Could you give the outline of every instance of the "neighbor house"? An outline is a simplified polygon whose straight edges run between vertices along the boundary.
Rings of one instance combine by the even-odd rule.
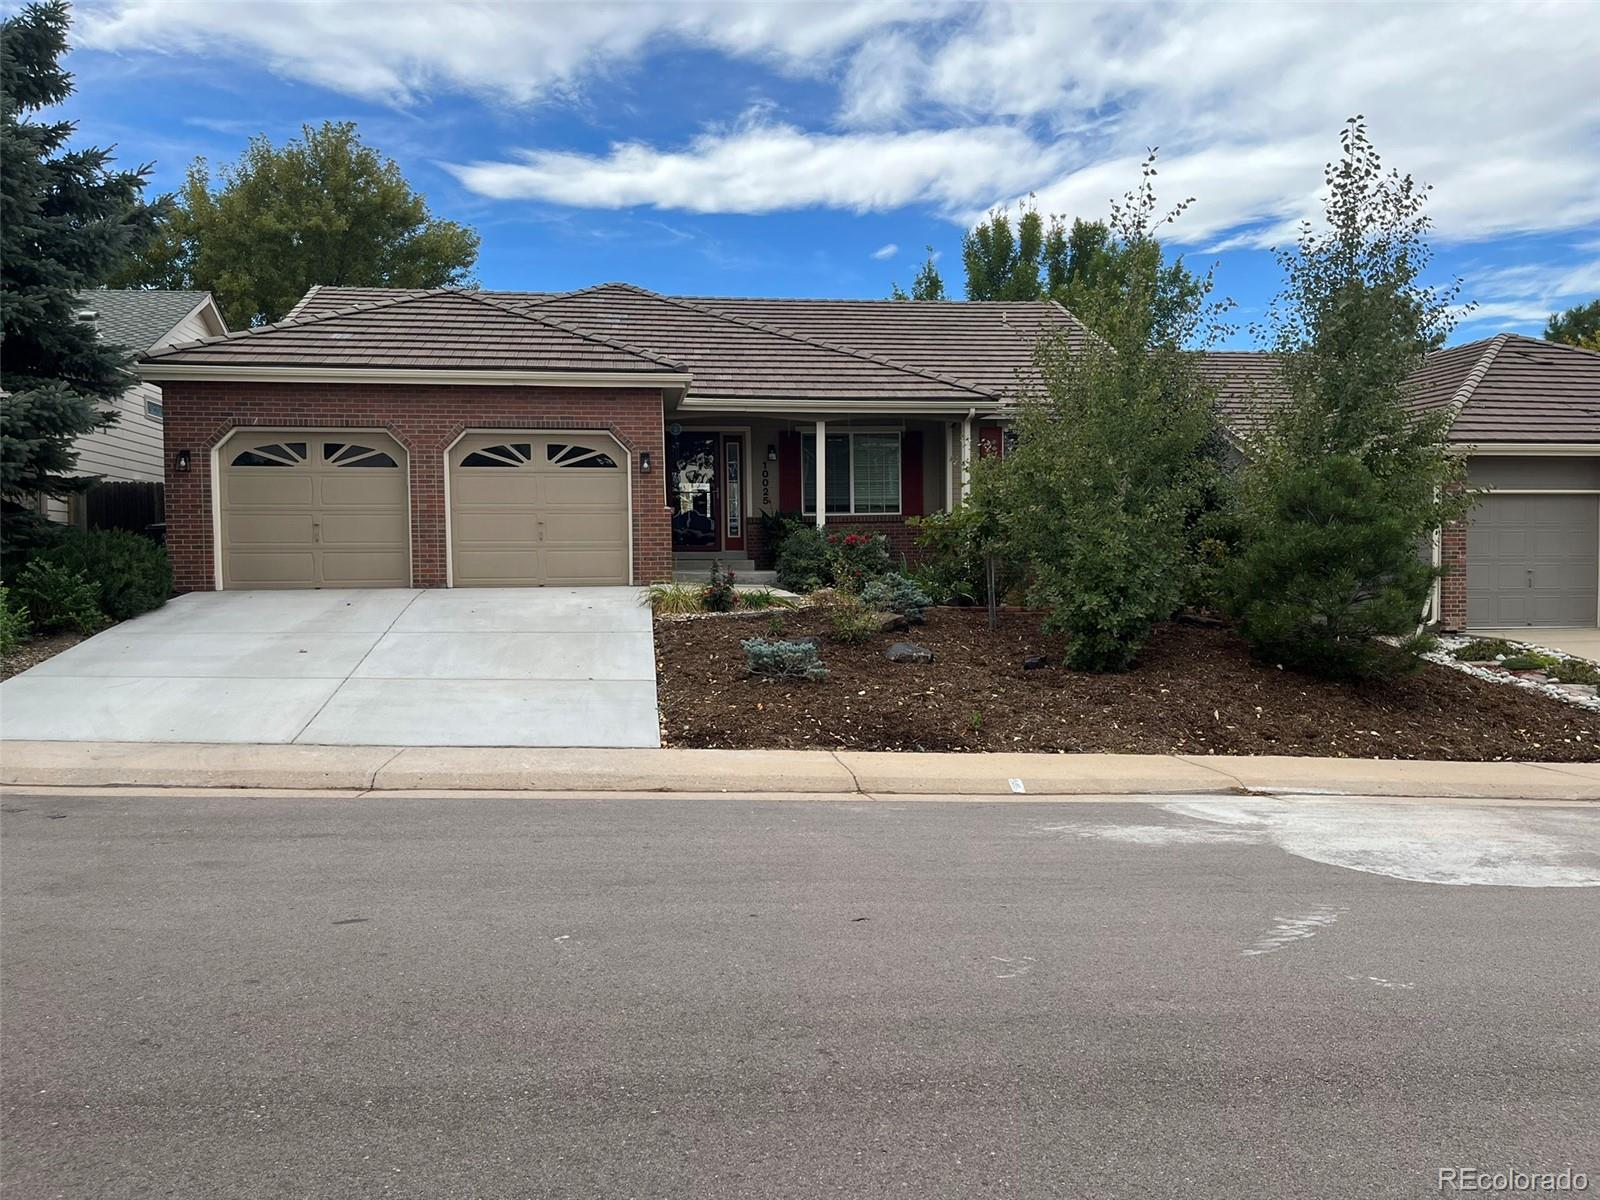
[[[78,317],[94,325],[98,337],[136,354],[229,332],[209,291],[96,289],[77,293]],[[158,385],[137,380],[106,409],[118,414],[115,422],[76,439],[77,474],[98,476],[108,481],[162,482],[163,478],[163,399]],[[69,500],[40,497],[40,511],[54,521],[83,523],[84,507],[81,494]]]
[[[761,515],[799,511],[815,522],[884,532],[897,553],[915,554],[909,519],[958,504],[972,455],[1000,451],[1008,401],[1032,382],[1032,346],[1046,332],[1081,340],[1084,329],[1058,304],[672,298],[620,283],[561,293],[314,288],[281,323],[145,354],[139,371],[162,388],[166,414],[168,543],[180,588],[643,584],[709,561],[766,562]],[[1498,487],[1469,533],[1445,532],[1441,554],[1467,570],[1444,589],[1443,620],[1463,624],[1468,599],[1509,623],[1514,616],[1569,624],[1587,597],[1587,625],[1596,621],[1600,356],[1508,336],[1435,354],[1418,378],[1422,403],[1452,405],[1455,435],[1474,453],[1474,478]],[[1272,383],[1266,355],[1216,355],[1207,361],[1219,380],[1225,414],[1239,427]],[[1537,601],[1517,609],[1505,580],[1514,569],[1532,570]],[[1575,544],[1586,558],[1588,590],[1568,559]],[[1570,497],[1527,504],[1513,496]]]

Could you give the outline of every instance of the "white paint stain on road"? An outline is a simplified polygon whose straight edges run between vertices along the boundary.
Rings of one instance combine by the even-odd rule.
[[[1273,917],[1274,928],[1242,952],[1246,958],[1274,953],[1296,942],[1309,939],[1338,920],[1343,908],[1324,905],[1302,914]]]
[[[991,956],[991,960],[996,964],[995,971],[995,979],[1011,979],[1030,973],[1033,969],[1035,961],[1034,956],[1022,956],[1018,958],[1013,958],[998,956]]]
[[[1197,798],[1163,804],[1160,808],[1184,821],[1174,825],[1071,822],[1034,826],[1034,832],[1151,846],[1239,844],[1275,845],[1289,853],[1315,862],[1404,880],[1439,884],[1527,887],[1600,887],[1600,814],[1571,809],[1378,803],[1371,801],[1265,798]]]
[[[1410,990],[1415,988],[1415,982],[1403,982],[1372,976],[1363,977],[1355,975],[1347,975],[1345,979],[1355,982],[1365,982],[1377,987],[1388,989]]]

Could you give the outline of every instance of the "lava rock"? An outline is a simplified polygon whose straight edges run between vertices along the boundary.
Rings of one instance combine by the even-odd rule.
[[[1037,670],[1046,668],[1049,664],[1048,656],[1042,655],[1038,655],[1027,658],[1023,661],[1022,666],[1024,670]]]
[[[886,652],[886,656],[890,661],[900,663],[931,663],[934,659],[934,653],[927,648],[913,643],[905,642],[896,642]]]

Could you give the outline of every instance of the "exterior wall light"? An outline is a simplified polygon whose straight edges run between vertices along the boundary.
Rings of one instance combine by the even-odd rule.
[[[769,462],[778,462],[778,451],[775,444],[769,444],[766,453],[766,460]]]
[[[640,469],[641,473],[650,473],[651,469],[651,456],[650,452],[646,451],[640,453]]]
[[[174,463],[174,469],[176,473],[185,473],[189,472],[191,464],[191,451],[184,449],[176,452]]]

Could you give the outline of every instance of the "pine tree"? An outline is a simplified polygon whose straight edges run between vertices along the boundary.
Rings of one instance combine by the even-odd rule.
[[[10,553],[43,539],[51,532],[36,512],[36,496],[66,497],[94,481],[74,475],[76,438],[114,420],[102,409],[130,385],[128,352],[98,341],[93,325],[79,319],[75,292],[104,284],[138,240],[149,236],[154,214],[140,201],[149,170],[114,171],[109,149],[68,147],[76,128],[72,122],[39,120],[37,114],[72,95],[72,77],[59,66],[70,21],[64,0],[30,4],[0,24],[0,250],[0,415],[0,552]]]
[[[931,245],[926,247],[927,257],[914,278],[911,291],[908,295],[897,283],[892,284],[891,299],[919,301],[941,301],[947,298],[943,280],[937,268],[936,253]]]

